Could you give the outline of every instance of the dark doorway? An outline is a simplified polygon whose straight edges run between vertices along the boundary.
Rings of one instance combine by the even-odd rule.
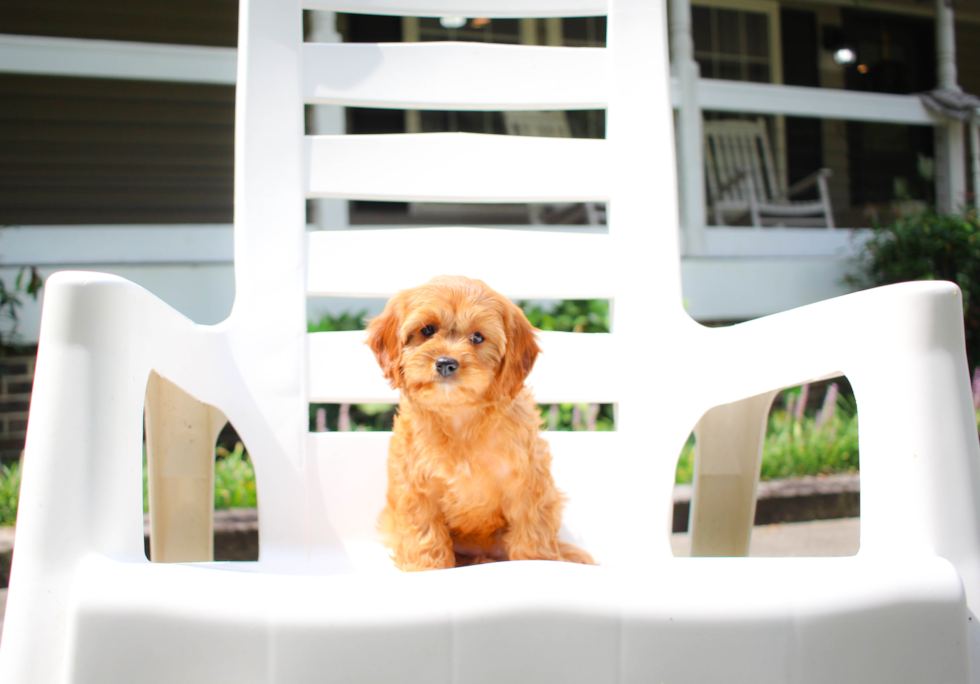
[[[784,38],[782,55],[784,84],[811,87],[819,87],[817,22],[815,12],[783,9],[780,13],[781,34]],[[786,128],[788,180],[792,184],[823,167],[822,127],[819,118],[786,117]],[[815,186],[808,196],[798,195],[795,199],[817,199],[817,191]]]
[[[842,24],[845,38],[857,53],[857,62],[846,69],[845,80],[847,89],[868,92],[909,94],[935,88],[936,76],[934,25],[931,20],[890,14],[842,10]],[[932,162],[934,151],[932,127],[856,122],[848,122],[848,137],[852,203],[856,205],[900,199],[933,200]]]

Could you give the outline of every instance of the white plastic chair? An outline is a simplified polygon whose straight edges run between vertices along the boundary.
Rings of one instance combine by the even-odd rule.
[[[0,681],[25,683],[421,681],[554,682],[742,681],[761,682],[965,682],[970,674],[980,582],[977,491],[980,456],[966,368],[960,292],[950,283],[918,283],[870,291],[725,329],[703,329],[681,308],[677,211],[662,2],[621,0],[609,8],[608,50],[456,44],[303,45],[299,0],[248,0],[242,7],[236,154],[236,302],[230,319],[214,327],[195,325],[134,284],[105,274],[63,273],[50,278],[46,292],[11,583],[0,656]],[[539,401],[617,402],[617,432],[550,433],[556,480],[570,497],[564,534],[596,555],[601,567],[529,560],[407,575],[393,570],[373,530],[385,491],[385,433],[308,433],[307,402],[393,401],[359,333],[305,334],[305,295],[386,295],[446,271],[482,278],[511,297],[614,298],[612,334],[541,334],[544,352],[531,378]],[[701,438],[691,522],[695,554],[744,556],[751,530],[761,433],[774,389],[846,372],[861,408],[862,540],[857,557],[831,559],[673,558],[667,541],[676,457],[695,423]],[[304,233],[304,196],[427,201],[611,201],[608,235],[454,228]],[[550,109],[608,106],[608,140],[574,140],[454,135],[303,137],[303,101],[363,106]],[[226,415],[249,447],[258,475],[261,553],[258,563],[148,562],[143,555],[140,485],[141,420],[148,398],[153,532],[161,559],[206,560],[213,430]],[[305,0],[314,8],[416,15],[537,16],[605,12],[594,0],[361,0]]]
[[[832,174],[830,169],[822,168],[810,174],[787,188],[776,171],[765,123],[762,117],[752,121],[732,120],[704,121],[704,150],[707,185],[716,225],[725,225],[726,212],[744,216],[748,214],[753,226],[815,226],[833,229],[835,226],[827,180]],[[819,196],[814,200],[791,199],[814,186]]]

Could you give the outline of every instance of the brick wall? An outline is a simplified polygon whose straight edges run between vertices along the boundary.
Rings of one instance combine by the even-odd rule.
[[[0,357],[0,460],[7,462],[19,459],[23,450],[24,446],[35,365],[35,354]]]

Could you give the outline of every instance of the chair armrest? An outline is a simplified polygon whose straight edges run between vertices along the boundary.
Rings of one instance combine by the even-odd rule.
[[[702,384],[719,386],[709,405],[718,405],[824,377],[845,374],[853,386],[859,410],[862,508],[861,553],[944,556],[955,565],[962,576],[975,613],[980,607],[980,449],[965,350],[962,294],[953,283],[932,281],[900,284],[856,293],[734,326],[705,331],[712,343],[695,352],[713,361]]]
[[[806,176],[789,187],[786,192],[786,197],[788,198],[818,183],[821,179],[825,179],[832,176],[832,170],[828,168],[823,168]]]
[[[234,391],[243,392],[244,386],[221,329],[196,325],[144,289],[121,278],[98,273],[64,272],[53,275],[46,284],[38,355],[25,453],[18,523],[18,573],[33,572],[31,558],[63,555],[67,559],[94,550],[114,557],[137,558],[143,557],[141,482],[142,419],[146,386],[151,369],[174,381],[201,400],[225,410]]]
[[[67,614],[75,568],[93,553],[130,562],[144,561],[143,540],[141,444],[144,398],[150,371],[155,370],[230,415],[243,413],[231,403],[249,404],[249,395],[228,348],[224,327],[199,327],[141,287],[115,276],[96,273],[62,272],[51,276],[46,284],[17,519],[17,551],[12,570],[10,599],[6,613],[10,626]],[[6,652],[39,653],[61,648],[67,638],[65,621],[52,618],[45,629],[11,630],[4,644]],[[42,658],[35,661],[35,681],[60,678],[57,665]]]

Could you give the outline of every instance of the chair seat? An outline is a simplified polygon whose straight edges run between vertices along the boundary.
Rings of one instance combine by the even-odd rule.
[[[371,573],[321,575],[315,566],[253,563],[158,564],[121,562],[94,555],[85,560],[76,581],[70,619],[71,681],[291,683],[334,681],[392,682],[412,673],[430,681],[521,682],[691,681],[812,682],[959,682],[967,679],[967,608],[960,578],[951,564],[940,558],[889,560],[857,557],[829,559],[670,559],[649,568],[622,570],[540,561],[501,563],[425,573],[394,573],[383,581]]]

